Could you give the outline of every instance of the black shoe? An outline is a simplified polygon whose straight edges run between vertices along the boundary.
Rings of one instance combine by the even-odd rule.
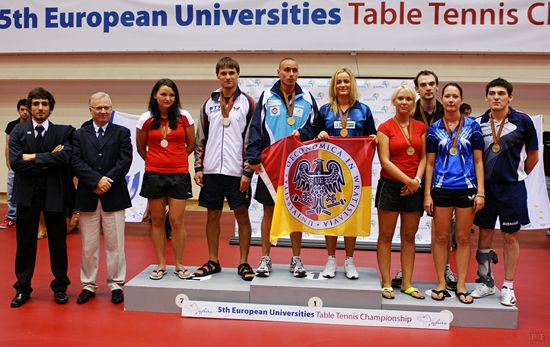
[[[25,304],[28,299],[30,298],[30,293],[20,292],[16,294],[16,295],[12,300],[10,305],[12,308],[16,308],[21,306]]]
[[[77,299],[77,304],[83,304],[87,302],[92,298],[95,297],[95,292],[93,292],[89,290],[84,289],[79,295]]]
[[[54,299],[57,304],[66,304],[68,301],[68,297],[65,291],[59,291],[54,293]]]
[[[116,290],[112,290],[111,294],[112,294],[111,300],[113,304],[119,304],[123,302],[124,301],[124,297],[123,292],[121,289],[114,289]]]

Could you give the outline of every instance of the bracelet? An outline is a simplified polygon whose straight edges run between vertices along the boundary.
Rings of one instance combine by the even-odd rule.
[[[420,184],[422,184],[422,182],[421,178],[417,177],[414,177],[414,181],[415,180]]]
[[[476,197],[480,197],[485,198],[485,195],[481,194],[476,194]]]

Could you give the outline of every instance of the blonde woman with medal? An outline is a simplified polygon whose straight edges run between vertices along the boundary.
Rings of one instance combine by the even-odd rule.
[[[329,102],[320,108],[319,115],[314,124],[307,124],[302,128],[292,133],[296,136],[300,135],[301,140],[307,140],[316,137],[322,140],[327,140],[329,136],[349,137],[354,136],[376,136],[376,130],[374,120],[370,108],[357,100],[358,96],[356,80],[352,71],[346,68],[339,68],[332,76],[329,89]],[[344,264],[345,276],[350,279],[357,279],[359,275],[353,261],[353,256],[357,237],[344,237],[346,256]],[[337,242],[337,236],[325,236],[328,254],[328,259],[322,275],[327,278],[334,278],[336,271],[336,259],[335,255]]]
[[[427,159],[425,182],[424,208],[429,215],[433,215],[435,231],[432,241],[432,249],[437,278],[437,283],[435,288],[431,290],[431,299],[441,301],[451,296],[447,291],[444,274],[450,235],[451,220],[454,212],[456,216],[456,223],[455,232],[457,244],[456,258],[458,277],[456,296],[461,303],[468,304],[473,303],[473,297],[466,291],[465,280],[470,258],[470,232],[474,216],[485,205],[484,184],[483,157],[484,144],[480,126],[476,121],[460,114],[460,106],[463,100],[462,88],[457,83],[449,83],[442,90],[442,100],[445,112],[444,117],[429,128],[426,141]]]
[[[181,109],[179,93],[176,85],[171,79],[161,79],[154,85],[150,97],[148,111],[142,115],[138,121],[136,133],[137,152],[145,160],[145,172],[140,195],[147,198],[152,221],[151,228],[151,234],[157,260],[157,267],[150,275],[151,280],[161,280],[167,272],[166,265],[165,248],[166,244],[165,225],[166,205],[170,211],[170,222],[172,229],[172,242],[175,258],[175,275],[183,279],[191,277],[192,273],[183,266],[183,253],[186,236],[184,224],[184,215],[187,199],[192,197],[191,182],[188,167],[188,155],[194,150],[195,140],[194,121],[188,111]]]
[[[424,299],[424,295],[411,283],[415,256],[415,237],[423,208],[423,191],[421,185],[426,163],[425,149],[427,128],[423,122],[411,118],[415,108],[416,93],[409,85],[401,85],[394,90],[391,100],[396,112],[394,116],[379,126],[378,131],[378,154],[382,168],[378,183],[375,204],[378,210],[379,233],[377,245],[377,260],[382,279],[382,296],[387,299],[394,299],[390,273],[391,261],[391,247],[398,217],[400,217],[401,256],[402,280],[400,291],[416,299]]]

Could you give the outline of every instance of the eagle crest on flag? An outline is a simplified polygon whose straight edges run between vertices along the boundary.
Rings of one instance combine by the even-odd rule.
[[[313,160],[315,164],[315,168],[311,172],[311,165],[309,161],[305,159],[300,161],[297,166],[292,182],[297,183],[296,189],[301,192],[301,196],[298,194],[293,194],[292,199],[308,208],[306,214],[315,214],[319,215],[322,213],[331,216],[330,208],[339,205],[344,205],[346,202],[344,198],[337,201],[336,194],[342,192],[342,188],[345,184],[344,175],[341,165],[335,160],[329,160],[325,169],[324,165],[325,159],[317,158]]]

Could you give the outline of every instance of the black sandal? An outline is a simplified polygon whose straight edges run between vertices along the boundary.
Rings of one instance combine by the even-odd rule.
[[[254,271],[248,263],[243,263],[238,266],[238,275],[245,281],[251,281],[254,279],[255,275]]]
[[[221,267],[219,262],[220,261],[216,262],[209,260],[208,262],[204,264],[194,272],[194,276],[197,277],[204,277],[213,274],[221,272]],[[202,271],[200,273],[196,272],[198,271]]]
[[[456,292],[457,297],[460,302],[464,304],[471,304],[474,302],[474,298],[472,297],[471,297],[470,293],[464,292]],[[470,297],[473,299],[471,301],[467,301],[467,298]]]
[[[450,293],[445,289],[441,290],[432,289],[431,292],[431,298],[436,301],[442,301],[446,299],[444,298],[451,297]],[[433,295],[435,294],[436,296]]]

